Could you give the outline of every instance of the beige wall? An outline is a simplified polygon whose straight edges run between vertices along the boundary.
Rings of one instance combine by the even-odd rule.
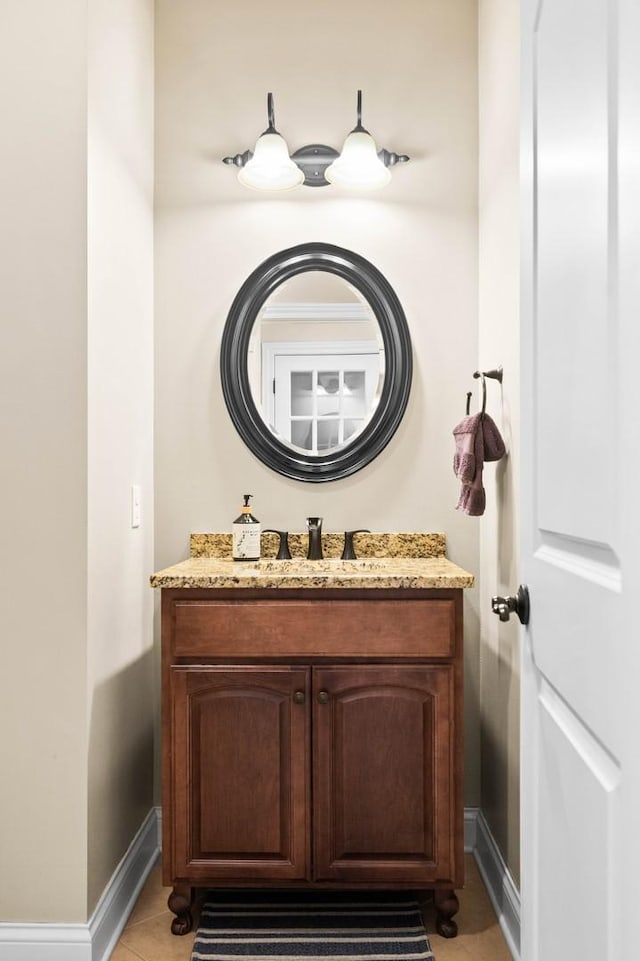
[[[228,530],[244,489],[255,490],[257,514],[270,525],[301,529],[306,514],[323,514],[329,531],[362,524],[377,529],[445,530],[454,559],[478,571],[478,523],[453,511],[457,493],[451,470],[452,426],[459,420],[477,357],[476,3],[472,0],[408,0],[376,9],[362,0],[303,10],[293,3],[224,5],[197,0],[157,0],[157,237],[156,566],[184,557],[191,530]],[[0,355],[0,419],[4,460],[0,486],[3,568],[0,631],[5,642],[0,687],[0,763],[6,773],[0,797],[0,847],[6,884],[0,888],[1,920],[83,922],[148,808],[150,755],[149,614],[146,575],[151,563],[151,352],[150,0],[58,0],[6,0],[0,44],[3,247],[0,263],[3,345]],[[350,247],[372,260],[392,282],[405,308],[414,344],[415,377],[409,409],[396,437],[374,464],[335,485],[306,485],[286,480],[264,468],[239,441],[224,407],[218,376],[219,343],[226,314],[239,284],[260,261],[277,249],[314,239]],[[517,586],[517,230],[513,224],[517,190],[517,20],[514,0],[480,0],[480,364],[505,366],[504,394],[494,411],[510,447],[510,459],[498,469],[482,528],[481,601],[466,595],[467,804],[480,802],[478,605],[482,612],[482,807],[512,870],[517,875],[517,631],[487,615],[489,594]],[[306,188],[283,199],[245,192],[218,158],[251,145],[263,127],[266,89],[276,95],[277,122],[293,148],[318,139],[337,146],[354,122],[355,90],[364,88],[364,120],[384,146],[413,155],[384,192],[367,198]],[[130,483],[143,487],[143,527],[128,528]]]
[[[86,787],[87,772],[86,689],[86,196],[86,4],[81,0],[62,0],[54,5],[33,0],[9,0],[3,6],[0,36],[0,124],[2,240],[0,271],[2,346],[0,350],[0,430],[2,457],[0,476],[0,513],[2,669],[0,673],[0,859],[0,919],[12,921],[85,919],[87,836]]]
[[[152,483],[153,383],[153,0],[91,0],[89,5],[88,114],[88,622],[88,867],[87,898],[89,914],[153,802],[153,725],[154,705],[152,642],[153,597],[147,581],[153,562],[153,488]],[[136,530],[130,527],[130,488],[133,482],[141,487],[142,523]]]
[[[151,3],[146,0],[59,0],[11,0],[3,5],[0,56],[2,254],[0,258],[2,345],[0,352],[0,430],[3,460],[0,473],[1,629],[4,662],[0,674],[0,862],[0,921],[83,923],[151,805],[152,717],[149,651],[151,635],[147,574],[151,564],[152,152]],[[133,479],[144,487],[145,526],[138,532],[129,531],[128,490]]]
[[[452,473],[453,427],[464,413],[465,394],[477,363],[477,17],[475,0],[401,0],[394,4],[330,0],[315,8],[292,2],[216,4],[199,0],[158,0],[156,12],[156,566],[164,566],[186,556],[190,531],[228,531],[244,490],[254,492],[255,513],[266,526],[302,530],[307,514],[323,515],[327,531],[362,526],[378,530],[443,530],[448,534],[451,557],[475,572],[478,568],[478,521],[455,512],[458,490]],[[307,484],[284,479],[258,462],[237,436],[223,402],[219,376],[219,347],[226,316],[238,287],[260,262],[279,249],[311,240],[329,242],[355,250],[373,262],[393,284],[406,313],[414,345],[415,376],[408,411],[394,439],[374,463],[350,478],[330,484]],[[301,189],[283,197],[263,196],[242,188],[221,158],[252,146],[266,124],[266,92],[274,92],[277,125],[293,149],[318,140],[338,147],[355,122],[356,89],[364,91],[364,123],[385,147],[412,155],[411,164],[395,170],[391,184],[382,192],[358,197],[335,188]],[[478,626],[474,592],[468,592],[466,606],[467,804],[479,803]]]
[[[519,876],[519,623],[516,618],[503,625],[490,610],[491,595],[514,593],[519,583],[519,349],[519,6],[517,0],[479,0],[479,362],[483,370],[502,364],[505,372],[502,390],[494,381],[487,384],[488,410],[503,433],[509,457],[487,470],[487,510],[482,522],[480,539],[481,705],[482,759],[481,790],[483,814],[517,883]]]

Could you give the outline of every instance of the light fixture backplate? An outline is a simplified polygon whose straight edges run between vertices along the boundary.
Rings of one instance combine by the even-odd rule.
[[[302,147],[291,154],[291,158],[302,171],[304,175],[304,185],[314,187],[328,186],[329,184],[324,175],[325,169],[339,156],[339,152],[330,146],[319,144],[311,144]]]

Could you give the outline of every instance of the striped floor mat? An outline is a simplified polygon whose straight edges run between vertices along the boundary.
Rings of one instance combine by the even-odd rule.
[[[310,958],[327,958],[342,961],[434,961],[418,902],[396,896],[364,895],[324,894],[313,897],[297,894],[264,893],[220,894],[212,892],[206,897],[193,947],[192,961],[211,959],[218,961],[299,961]]]

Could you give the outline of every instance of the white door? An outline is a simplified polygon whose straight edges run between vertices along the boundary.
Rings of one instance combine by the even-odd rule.
[[[522,961],[636,961],[640,956],[640,863],[637,840],[640,830],[640,642],[636,599],[640,594],[640,2],[632,0],[522,0],[522,283],[523,579],[530,588],[531,622],[523,634],[522,781]]]

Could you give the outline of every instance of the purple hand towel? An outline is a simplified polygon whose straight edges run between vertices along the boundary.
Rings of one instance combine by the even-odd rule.
[[[483,466],[485,461],[497,461],[505,454],[505,446],[495,422],[486,413],[466,416],[453,431],[456,443],[456,449],[454,457],[454,472],[462,484],[457,508],[471,516],[480,516],[485,512],[486,498],[482,480]]]
[[[453,467],[455,475],[463,484],[472,482],[477,470],[477,460],[476,441],[482,414],[467,415],[456,427],[453,432],[456,444],[456,450],[454,456]]]

